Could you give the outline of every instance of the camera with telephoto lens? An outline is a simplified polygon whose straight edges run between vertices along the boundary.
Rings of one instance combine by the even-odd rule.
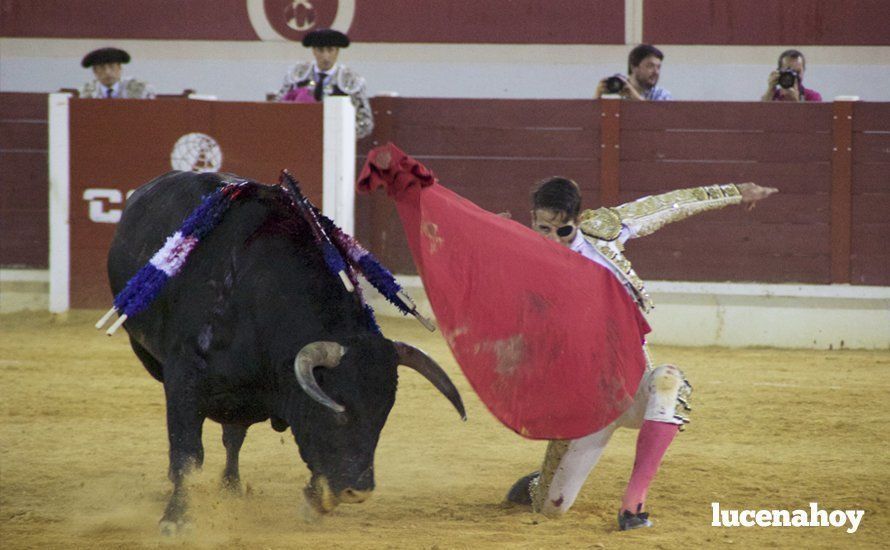
[[[610,77],[606,79],[605,83],[606,89],[608,93],[615,94],[619,93],[625,88],[626,82],[619,76],[615,75]]]
[[[799,77],[798,73],[796,71],[789,69],[784,69],[779,72],[778,82],[779,86],[786,89],[794,87],[795,83],[798,81]]]

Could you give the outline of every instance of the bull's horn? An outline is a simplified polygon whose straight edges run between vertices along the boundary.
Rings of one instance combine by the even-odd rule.
[[[392,341],[399,358],[399,364],[414,369],[430,381],[452,404],[459,413],[464,421],[467,419],[465,409],[460,394],[444,371],[433,359],[420,349],[405,343],[397,341]]]
[[[346,348],[336,342],[324,341],[317,341],[306,345],[297,353],[294,363],[294,369],[297,380],[304,391],[314,400],[338,413],[344,412],[345,408],[327,396],[319,386],[313,374],[313,368],[317,366],[332,368],[338,366],[341,359],[346,352]]]

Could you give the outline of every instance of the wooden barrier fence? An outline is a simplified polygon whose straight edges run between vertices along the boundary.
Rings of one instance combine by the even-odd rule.
[[[709,183],[750,181],[778,187],[782,192],[749,213],[738,207],[707,213],[628,244],[629,254],[643,278],[663,280],[875,285],[890,286],[890,104],[858,102],[806,104],[723,102],[621,102],[615,101],[444,99],[382,97],[371,100],[377,121],[374,135],[358,143],[359,168],[373,145],[392,141],[433,169],[445,185],[490,211],[509,211],[517,221],[528,222],[529,190],[534,182],[554,174],[573,178],[581,185],[586,207],[618,204],[644,195]],[[1,93],[0,98],[0,266],[46,269],[48,255],[46,94]],[[390,200],[380,193],[356,200],[356,234],[397,273],[415,273],[399,221]]]
[[[378,123],[374,136],[359,145],[359,165],[373,145],[392,141],[433,169],[444,184],[490,211],[510,211],[515,219],[528,223],[529,191],[534,182],[553,174],[574,178],[581,187],[586,207],[620,204],[645,195],[712,183],[751,181],[780,188],[781,192],[749,213],[738,207],[707,213],[628,244],[629,253],[643,278],[663,280],[876,285],[890,285],[890,163],[890,104],[849,102],[805,104],[722,102],[655,102],[378,98],[373,101]],[[357,199],[357,232],[386,263],[403,273],[415,273],[394,208],[382,195]]]

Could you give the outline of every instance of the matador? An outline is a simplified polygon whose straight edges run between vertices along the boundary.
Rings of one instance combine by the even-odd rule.
[[[620,427],[639,429],[634,466],[618,515],[619,530],[626,530],[652,526],[645,504],[648,489],[674,436],[688,422],[689,400],[692,387],[681,370],[673,365],[654,366],[644,341],[642,342],[647,365],[631,405],[617,420],[598,431],[578,439],[550,440],[541,469],[518,480],[507,494],[507,501],[522,505],[531,505],[534,511],[559,516],[572,506],[585,480],[596,464],[615,430]],[[573,250],[608,269],[624,286],[642,311],[648,313],[654,305],[643,283],[624,254],[624,244],[629,239],[646,236],[669,224],[703,212],[741,203],[750,207],[778,190],[751,183],[716,185],[676,190],[660,195],[645,197],[617,207],[606,207],[580,212],[581,197],[578,186],[573,180],[555,177],[539,183],[533,193],[532,227],[536,232]]]

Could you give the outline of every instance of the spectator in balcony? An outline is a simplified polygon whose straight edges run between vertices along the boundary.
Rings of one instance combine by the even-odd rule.
[[[85,68],[91,68],[96,79],[85,84],[80,91],[80,98],[98,98],[147,99],[153,99],[155,94],[151,86],[142,81],[128,77],[122,77],[122,64],[130,63],[130,55],[124,50],[109,47],[95,50],[87,54],[82,60],[81,65]]]
[[[606,93],[618,93],[625,99],[645,101],[671,100],[672,96],[670,92],[661,87],[657,86],[664,55],[658,48],[647,44],[641,44],[629,52],[627,76],[619,74],[601,80],[596,89],[595,97],[598,99]]]
[[[304,47],[311,48],[315,58],[315,62],[302,62],[295,65],[286,74],[283,85],[276,96],[277,101],[306,103],[322,101],[325,96],[349,96],[356,110],[356,136],[360,139],[369,135],[373,129],[373,116],[368,100],[364,79],[351,69],[338,62],[339,49],[349,47],[350,41],[347,35],[332,29],[320,29],[309,33],[301,40]]]
[[[803,81],[806,65],[805,56],[798,50],[790,49],[783,52],[779,57],[777,64],[777,69],[771,72],[768,79],[768,87],[761,99],[765,101],[822,102],[822,96],[814,90],[804,87]]]

